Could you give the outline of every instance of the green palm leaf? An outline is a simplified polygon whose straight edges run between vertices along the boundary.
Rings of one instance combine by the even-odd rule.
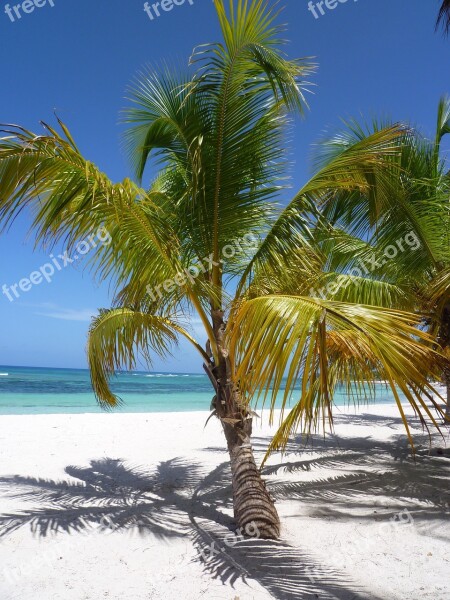
[[[93,388],[99,403],[105,407],[115,407],[120,400],[110,390],[109,379],[115,374],[116,370],[124,368],[131,370],[135,369],[138,356],[142,357],[149,367],[152,363],[151,350],[162,358],[170,354],[170,348],[177,340],[177,335],[182,335],[197,349],[204,360],[209,361],[207,354],[185,329],[171,319],[125,308],[119,308],[108,310],[102,310],[92,323],[89,332],[87,352]]]
[[[412,445],[413,443],[399,396],[400,390],[425,424],[427,419],[438,428],[437,422],[424,398],[426,396],[439,415],[443,412],[432,396],[434,389],[426,377],[439,374],[440,356],[420,341],[431,342],[430,338],[415,327],[419,319],[410,314],[390,309],[329,301],[315,298],[287,296],[267,296],[240,302],[232,314],[228,328],[230,352],[237,366],[233,376],[242,393],[250,402],[262,394],[264,399],[269,396],[272,418],[276,405],[277,395],[283,383],[285,387],[282,402],[282,413],[296,392],[296,384],[300,385],[300,397],[275,436],[269,450],[283,448],[302,419],[309,428],[332,418],[332,397],[337,384],[344,383],[349,387],[378,379],[386,380],[391,387]]]
[[[344,150],[324,165],[299,192],[281,213],[267,234],[258,251],[243,273],[238,288],[238,295],[242,292],[253,270],[259,268],[267,269],[270,265],[274,271],[286,267],[292,253],[300,252],[306,248],[311,252],[312,242],[311,223],[318,219],[317,205],[326,199],[330,201],[343,191],[347,194],[361,193],[382,195],[383,182],[390,182],[388,175],[392,170],[392,157],[397,155],[403,128],[395,125],[379,131]],[[381,183],[378,187],[374,187],[374,181]]]

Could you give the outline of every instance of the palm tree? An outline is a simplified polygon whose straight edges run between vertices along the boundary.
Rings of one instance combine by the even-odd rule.
[[[131,91],[132,107],[125,112],[129,128],[125,142],[138,180],[113,183],[81,154],[66,126],[60,122],[61,133],[46,124],[42,136],[16,126],[6,127],[6,136],[0,140],[0,218],[6,226],[28,205],[34,209],[33,227],[39,243],[56,243],[63,238],[70,256],[79,241],[98,227],[106,227],[113,241],[108,246],[98,246],[92,263],[100,280],[112,278],[117,288],[113,309],[102,310],[89,329],[88,357],[94,391],[101,405],[114,408],[120,400],[110,390],[109,379],[119,367],[134,368],[140,355],[151,365],[151,351],[165,357],[180,335],[187,339],[199,353],[214,388],[213,413],[221,420],[230,456],[235,520],[241,529],[252,523],[265,539],[279,536],[279,518],[254,460],[251,442],[252,409],[259,397],[269,398],[272,418],[278,393],[284,387],[282,399],[283,412],[294,394],[301,396],[281,424],[269,450],[282,449],[300,423],[308,430],[332,418],[332,394],[339,381],[360,390],[363,383],[379,378],[389,381],[404,419],[399,392],[403,393],[424,421],[438,425],[423,396],[432,390],[426,377],[436,372],[439,355],[417,340],[429,337],[417,329],[419,318],[413,314],[359,303],[332,301],[298,293],[300,277],[313,283],[319,276],[323,257],[311,233],[318,216],[314,201],[326,193],[368,193],[397,153],[401,128],[394,126],[378,131],[330,161],[282,208],[276,197],[286,180],[286,138],[289,115],[304,112],[304,79],[312,69],[306,60],[288,60],[283,53],[274,11],[261,0],[231,2],[227,13],[223,0],[214,0],[224,41],[195,49],[191,62],[196,67],[194,75],[184,75],[166,68],[141,75]],[[193,338],[185,323],[195,312],[202,321],[208,342],[206,348]],[[141,185],[148,164],[161,167],[150,185]],[[241,240],[258,239],[252,250],[242,247]]]
[[[376,264],[363,279],[367,291],[366,302],[416,311],[423,315],[423,327],[428,331],[447,358],[443,365],[442,377],[447,389],[447,401],[446,416],[450,419],[450,215],[449,211],[450,175],[445,159],[441,155],[442,140],[450,131],[450,97],[443,97],[438,104],[436,133],[431,141],[417,130],[406,127],[401,142],[401,152],[392,159],[391,177],[386,176],[377,182],[370,195],[346,192],[322,198],[324,226],[317,226],[316,237],[324,240],[320,244],[333,268],[324,276],[328,282],[351,270],[357,263]],[[352,122],[346,131],[325,142],[322,147],[322,160],[326,162],[383,128],[379,123],[365,129]],[[353,285],[342,286],[338,291],[327,295],[330,299],[353,300],[356,288],[361,295],[360,277],[356,277],[358,288]],[[385,248],[396,248],[395,256],[386,261]],[[404,242],[407,237],[414,243],[409,246]],[[346,275],[350,283],[353,277]]]
[[[441,24],[444,28],[446,33],[448,33],[450,26],[450,0],[443,0],[438,16],[436,26],[438,28]]]

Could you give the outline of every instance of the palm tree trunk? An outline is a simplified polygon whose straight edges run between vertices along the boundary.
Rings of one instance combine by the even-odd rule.
[[[245,405],[241,401],[239,391],[231,379],[231,367],[227,349],[224,340],[225,324],[223,320],[223,312],[219,310],[212,310],[213,327],[219,352],[219,359],[218,364],[213,366],[211,373],[216,391],[216,396],[214,403],[217,415],[221,421],[226,439],[230,457],[233,495],[234,516],[240,534],[256,535],[261,538],[270,539],[278,539],[280,532],[280,521],[273,501],[266,487],[255,461],[251,444],[252,420]]]
[[[243,534],[252,532],[261,538],[270,539],[278,539],[280,532],[280,521],[273,501],[268,492],[254,459],[251,442],[251,434],[252,420],[248,418],[238,426],[223,422],[223,427],[229,451],[231,467],[233,495],[234,517],[239,530]]]
[[[447,400],[446,405],[446,419],[450,421],[450,367],[447,367],[444,372],[444,380],[446,387],[446,396]]]
[[[450,347],[450,303],[447,303],[444,308],[441,317],[441,321],[438,336],[438,342],[445,351]],[[446,387],[446,394],[447,398],[446,407],[446,416],[450,421],[450,360],[448,360],[446,365],[443,370],[443,382]]]

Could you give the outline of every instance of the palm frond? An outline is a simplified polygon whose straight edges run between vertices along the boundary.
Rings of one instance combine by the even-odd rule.
[[[128,90],[131,106],[124,110],[124,122],[130,125],[124,136],[125,146],[132,166],[139,181],[142,179],[147,162],[151,153],[155,152],[162,164],[177,163],[177,167],[186,170],[190,163],[191,169],[195,160],[195,143],[203,125],[198,122],[198,109],[193,95],[189,94],[190,77],[181,69],[174,69],[166,65],[162,68],[153,68],[149,67],[137,75],[134,83]]]
[[[434,267],[448,255],[449,240],[448,221],[448,199],[449,189],[445,177],[445,163],[439,159],[439,140],[445,132],[447,117],[446,103],[444,98],[440,104],[436,143],[431,143],[416,130],[405,128],[400,140],[399,152],[391,158],[392,168],[385,170],[383,181],[373,180],[373,193],[364,190],[350,191],[345,190],[333,195],[322,194],[321,202],[324,218],[353,235],[363,239],[370,239],[373,245],[377,244],[386,247],[394,245],[412,232],[419,240],[421,249],[412,256],[400,254],[398,260],[407,259],[402,266],[407,269],[410,257],[414,262],[414,270],[421,276],[430,268]],[[346,130],[322,145],[321,160],[326,160],[327,156],[346,153],[349,147],[358,145],[361,140],[372,135],[356,123],[351,123]],[[372,125],[373,131],[379,131],[380,125],[375,121]]]
[[[283,447],[302,421],[309,430],[328,420],[332,424],[332,406],[334,389],[340,382],[350,389],[378,379],[386,380],[391,388],[410,439],[413,444],[400,398],[400,391],[426,425],[426,418],[437,428],[437,422],[424,398],[441,414],[438,403],[433,398],[434,389],[426,377],[432,376],[439,377],[439,368],[442,358],[425,344],[431,344],[431,338],[416,328],[419,318],[412,314],[385,308],[342,303],[315,298],[287,296],[268,296],[241,302],[235,309],[228,327],[231,354],[237,366],[234,377],[242,392],[249,402],[262,395],[265,400],[269,396],[272,417],[276,406],[277,396],[283,384],[282,414],[300,385],[300,397],[274,437],[269,451]]]
[[[119,403],[119,399],[110,389],[109,380],[118,369],[125,368],[132,371],[136,366],[137,357],[142,356],[148,366],[152,364],[151,351],[163,358],[169,354],[171,346],[176,343],[178,334],[183,335],[199,352],[205,361],[209,361],[208,355],[194,339],[178,324],[171,319],[125,308],[102,310],[98,316],[93,319],[89,332],[87,352],[92,384],[96,397],[100,404],[105,407],[114,407]]]
[[[179,263],[177,243],[168,219],[146,192],[127,179],[120,183],[115,184],[80,154],[65,126],[63,136],[47,125],[48,135],[40,135],[12,126],[6,131],[9,135],[0,139],[0,219],[7,228],[22,210],[29,207],[34,215],[32,228],[36,233],[37,243],[53,245],[63,240],[69,253],[73,251],[79,241],[89,236],[97,228],[103,227],[109,232],[112,243],[105,245],[98,245],[96,249],[96,267],[102,279],[115,275],[120,282],[126,281],[132,272],[140,269],[139,278],[146,279],[142,269],[147,269],[147,280],[151,272],[157,280],[164,280],[171,276]],[[141,256],[140,265],[127,250],[132,243],[139,247]],[[127,256],[126,260],[117,260],[118,255]]]
[[[450,29],[450,0],[443,0],[442,4],[440,8],[436,24],[436,29],[441,26],[444,28],[445,33],[448,33]]]
[[[271,267],[275,270],[286,267],[292,252],[301,251],[306,248],[311,251],[314,245],[311,231],[312,223],[318,218],[317,205],[324,203],[324,199],[332,200],[340,192],[376,195],[383,195],[383,185],[387,178],[387,171],[392,171],[392,157],[399,153],[399,142],[404,130],[399,126],[390,126],[369,136],[344,149],[325,164],[298,193],[279,216],[266,236],[263,242],[244,272],[237,288],[237,297],[247,284],[254,269]]]
[[[55,244],[63,238],[69,255],[80,240],[89,236],[97,226],[107,230],[111,243],[97,246],[88,264],[95,265],[97,275],[102,281],[112,276],[118,289],[133,289],[133,301],[141,303],[146,293],[147,286],[153,288],[172,281],[190,265],[191,254],[173,226],[173,212],[166,210],[170,202],[161,190],[147,192],[128,179],[116,185],[80,154],[65,126],[61,135],[46,124],[49,135],[40,136],[19,127],[10,126],[6,132],[10,135],[0,139],[0,219],[6,228],[24,208],[30,207],[35,215],[32,228],[36,233],[37,243]],[[162,296],[170,306],[187,298],[199,313],[215,352],[212,329],[197,293],[201,289],[200,280],[193,289],[193,279],[186,278],[183,286],[173,286],[173,293]]]
[[[313,297],[318,296],[326,299],[349,303],[359,304],[389,308],[394,306],[399,309],[408,310],[413,310],[416,304],[415,295],[411,289],[398,283],[381,280],[373,277],[366,277],[362,275],[354,275],[350,273],[332,272],[326,272],[316,283],[314,288],[308,290]],[[315,296],[312,292],[316,292]]]
[[[431,303],[442,302],[447,302],[450,298],[450,267],[448,267],[439,272],[429,283],[429,286],[427,290],[429,299]]]

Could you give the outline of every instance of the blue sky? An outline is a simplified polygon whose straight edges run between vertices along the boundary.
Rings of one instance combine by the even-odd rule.
[[[213,4],[210,0],[191,0],[151,20],[145,12],[143,0],[55,0],[52,8],[49,3],[12,22],[5,12],[6,2],[0,2],[0,24],[1,66],[0,121],[20,124],[36,131],[40,119],[52,122],[54,109],[69,126],[81,150],[115,181],[131,174],[120,146],[119,111],[125,104],[125,90],[133,75],[145,65],[167,59],[186,62],[194,45],[216,40],[219,36]],[[308,0],[281,0],[285,7],[281,20],[288,24],[286,36],[291,42],[289,49],[290,57],[313,56],[320,67],[313,77],[314,94],[309,96],[310,110],[305,120],[295,123],[293,187],[298,188],[311,171],[311,146],[327,131],[336,130],[342,117],[383,115],[416,123],[431,135],[434,130],[436,107],[439,97],[448,91],[450,41],[434,33],[434,22],[439,2],[416,0],[349,0],[316,19],[308,9]],[[0,294],[0,364],[65,367],[84,367],[86,336],[90,315],[99,307],[109,307],[111,297],[107,285],[98,286],[78,264],[55,273],[51,283],[43,282],[12,302]],[[16,283],[49,261],[48,252],[33,250],[33,237],[27,237],[29,215],[23,215],[8,233],[0,236],[0,285]],[[155,370],[195,372],[202,366],[194,352],[182,344],[175,357],[164,363],[155,360]]]

